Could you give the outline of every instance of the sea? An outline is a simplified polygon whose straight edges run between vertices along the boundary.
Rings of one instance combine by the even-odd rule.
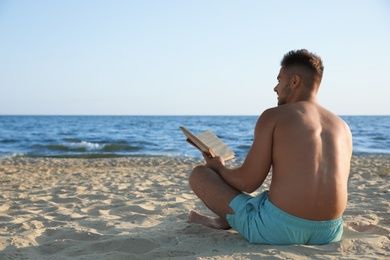
[[[45,157],[68,158],[101,158],[147,156],[172,156],[201,158],[200,152],[188,144],[179,126],[184,126],[192,132],[196,134],[210,129],[220,137],[235,153],[238,160],[244,159],[253,141],[253,132],[258,116],[0,116],[0,157]],[[349,125],[353,135],[353,154],[390,154],[390,116],[340,116]]]

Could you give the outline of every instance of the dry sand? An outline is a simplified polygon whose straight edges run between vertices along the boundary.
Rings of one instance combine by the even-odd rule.
[[[151,157],[104,159],[83,159],[7,158],[0,159],[0,259],[153,259],[157,258],[200,259],[256,259],[260,258],[277,259],[390,259],[390,157],[382,156],[353,156],[349,187],[349,203],[344,215],[344,233],[342,241],[322,246],[307,246],[303,245],[285,246],[257,245],[251,244],[234,231],[225,231],[213,230],[187,221],[187,213],[193,209],[209,214],[207,210],[188,188],[187,177],[192,168],[201,162],[167,157]],[[259,192],[268,188],[268,178]]]

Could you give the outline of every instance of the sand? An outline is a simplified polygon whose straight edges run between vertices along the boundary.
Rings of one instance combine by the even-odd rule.
[[[187,221],[188,212],[193,209],[209,214],[209,212],[190,190],[187,181],[188,175],[192,168],[202,162],[193,160],[168,157],[145,157],[101,159],[0,158],[0,259],[148,259],[165,258],[192,259],[287,259],[390,259],[390,156],[353,156],[349,185],[349,203],[344,215],[344,233],[342,241],[322,246],[307,246],[303,245],[285,246],[257,245],[251,244],[234,231],[213,230]],[[258,192],[268,188],[269,178],[264,185]]]

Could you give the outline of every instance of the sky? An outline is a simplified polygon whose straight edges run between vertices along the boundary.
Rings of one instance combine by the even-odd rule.
[[[277,97],[273,90],[283,55],[291,50],[304,48],[320,56],[325,66],[324,76],[318,95],[321,104],[338,115],[390,115],[390,1],[371,0],[289,1],[171,0],[105,0],[30,1],[16,0],[0,0],[0,115],[259,115],[266,109],[277,105]]]

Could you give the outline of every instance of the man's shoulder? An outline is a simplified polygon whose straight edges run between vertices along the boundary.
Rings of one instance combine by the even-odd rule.
[[[262,114],[261,117],[272,118],[275,120],[276,119],[281,119],[287,116],[292,116],[298,112],[300,110],[293,104],[285,104],[279,106],[266,109]]]
[[[269,108],[263,111],[263,112],[260,116],[258,121],[258,125],[270,127],[275,126],[285,117],[286,113],[288,113],[289,109],[285,109],[288,107],[284,107],[287,105],[284,105],[280,106]]]
[[[260,116],[259,120],[264,121],[264,120],[269,121],[267,120],[275,119],[275,115],[276,117],[278,113],[279,115],[280,108],[278,107],[271,107],[273,108],[269,108],[265,110],[264,110]]]
[[[282,105],[274,107],[269,108],[263,111],[262,115],[272,115],[277,114],[282,112],[280,111],[287,110],[288,106],[286,103],[286,105]]]

